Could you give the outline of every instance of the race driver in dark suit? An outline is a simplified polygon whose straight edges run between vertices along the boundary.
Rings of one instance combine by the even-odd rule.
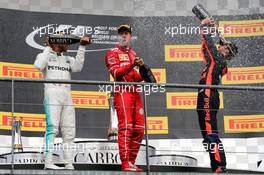
[[[226,171],[226,161],[225,154],[222,143],[218,136],[217,121],[217,114],[219,107],[219,94],[217,89],[202,88],[198,89],[197,110],[199,118],[199,123],[202,134],[204,139],[203,143],[210,156],[212,172],[221,173]],[[221,77],[225,75],[228,70],[227,65],[227,61],[234,57],[238,53],[235,43],[224,41],[220,39],[220,44],[218,48],[212,37],[212,33],[218,30],[215,24],[215,21],[211,18],[208,17],[201,22],[202,51],[205,65],[206,65],[202,72],[199,83],[201,85],[217,85],[221,82]]]

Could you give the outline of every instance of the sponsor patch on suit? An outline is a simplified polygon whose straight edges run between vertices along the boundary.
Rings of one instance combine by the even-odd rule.
[[[129,61],[129,59],[128,54],[118,54],[118,57],[120,61]]]

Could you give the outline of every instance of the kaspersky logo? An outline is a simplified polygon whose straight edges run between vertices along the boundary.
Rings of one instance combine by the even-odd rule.
[[[72,34],[78,36],[87,36],[91,37],[93,45],[89,47],[88,46],[86,52],[91,52],[102,51],[107,50],[113,48],[114,45],[118,43],[118,39],[117,28],[116,26],[107,26],[103,25],[99,26],[92,26],[86,25],[88,26],[78,25],[76,26],[68,24],[48,24],[44,26],[33,26],[32,28],[32,32],[29,33],[26,38],[26,43],[31,47],[36,49],[43,50],[45,49],[44,42],[44,38],[46,35],[53,34],[60,31],[63,31],[68,34]],[[133,35],[132,40],[136,40],[138,36],[134,36]],[[69,50],[66,52],[77,52],[77,50]],[[93,49],[88,49],[91,48]]]

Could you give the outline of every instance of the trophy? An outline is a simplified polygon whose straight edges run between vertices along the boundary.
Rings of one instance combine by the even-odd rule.
[[[21,134],[22,118],[20,117],[15,117],[14,120],[14,128],[15,126],[14,132],[15,130],[14,137],[14,151],[17,152],[23,152],[22,142],[21,135]]]
[[[109,99],[109,103],[110,119],[108,133],[108,141],[113,141],[113,142],[118,140],[118,126],[117,113],[114,106],[114,97],[113,92],[111,92],[108,101]]]

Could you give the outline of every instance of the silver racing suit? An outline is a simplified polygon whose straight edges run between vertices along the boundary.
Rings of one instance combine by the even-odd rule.
[[[45,164],[53,164],[52,155],[52,149],[54,145],[54,140],[59,131],[58,129],[60,125],[62,135],[63,145],[67,145],[67,147],[71,146],[75,137],[75,111],[72,100],[71,93],[71,88],[70,84],[50,84],[46,83],[44,90],[44,105],[46,116],[46,124],[45,145],[45,149],[46,155]],[[77,54],[75,58],[54,52],[50,47],[47,47],[42,53],[38,54],[34,64],[36,68],[43,72],[44,79],[71,80],[71,72],[80,72],[83,66],[85,57],[85,46],[80,45],[78,49]],[[71,150],[64,147],[64,163],[69,164],[73,162]]]

